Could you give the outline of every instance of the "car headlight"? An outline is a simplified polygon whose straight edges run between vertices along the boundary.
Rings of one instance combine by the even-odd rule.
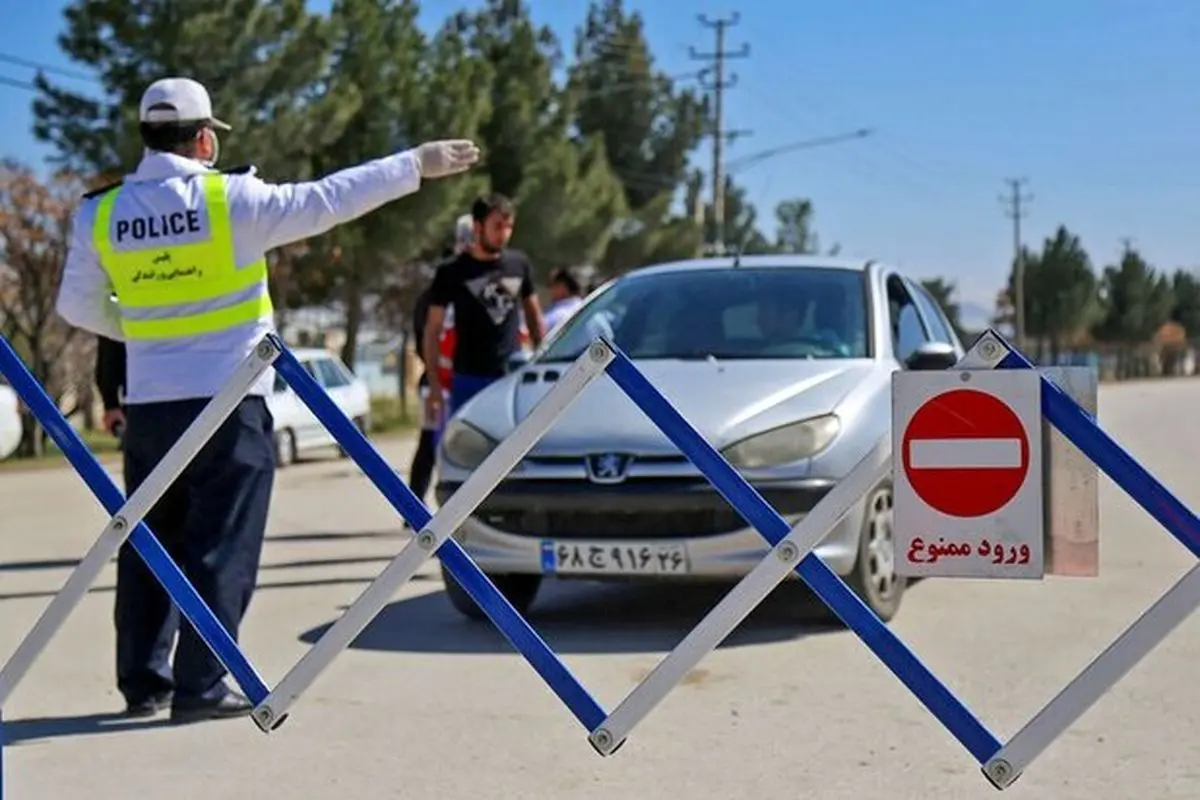
[[[813,456],[825,449],[833,441],[840,429],[840,423],[837,417],[831,414],[785,425],[766,432],[749,437],[726,447],[721,453],[736,467],[746,469],[767,468],[796,461]]]
[[[456,466],[466,469],[474,469],[480,465],[499,443],[468,423],[456,419],[449,423],[442,435],[442,450],[445,458]]]

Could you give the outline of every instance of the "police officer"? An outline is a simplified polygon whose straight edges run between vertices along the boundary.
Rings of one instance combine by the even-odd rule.
[[[132,494],[213,396],[228,382],[262,336],[274,328],[265,252],[316,235],[419,190],[422,182],[465,171],[480,158],[474,143],[463,140],[434,141],[308,182],[272,185],[257,177],[252,166],[217,172],[218,131],[232,128],[214,117],[208,90],[189,78],[166,78],[150,84],[140,102],[140,131],[146,150],[135,171],[118,184],[88,193],[77,211],[56,309],[69,324],[127,344],[125,470],[126,493]],[[273,423],[265,402],[274,377],[269,369],[147,517],[148,523],[222,623],[235,638],[255,587],[274,474]],[[131,716],[147,716],[169,707],[174,723],[248,714],[253,704],[225,684],[225,670],[189,624],[179,626],[174,606],[128,543],[119,554],[115,610],[118,685]],[[167,664],[177,625],[180,629],[173,664]]]

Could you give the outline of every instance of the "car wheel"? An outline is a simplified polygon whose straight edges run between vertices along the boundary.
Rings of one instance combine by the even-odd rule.
[[[284,467],[295,463],[297,459],[297,447],[294,433],[288,429],[282,429],[274,434],[277,467]]]
[[[893,531],[893,492],[890,482],[877,487],[866,499],[857,559],[847,583],[883,622],[889,622],[897,612],[907,585],[907,579],[896,574],[896,561]]]
[[[496,575],[488,574],[489,578],[501,593],[520,614],[525,615],[536,596],[543,576],[531,574],[504,574]],[[441,573],[447,595],[454,608],[465,616],[473,620],[484,620],[489,619],[471,597],[459,584],[443,563]]]

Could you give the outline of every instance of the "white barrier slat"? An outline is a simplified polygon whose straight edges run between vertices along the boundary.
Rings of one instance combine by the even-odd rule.
[[[287,714],[289,709],[340,653],[344,651],[399,590],[512,470],[593,380],[602,374],[613,357],[613,351],[600,340],[588,348],[506,438],[502,440],[430,520],[427,526],[412,539],[350,607],[285,676],[255,711],[255,722],[266,732]]]

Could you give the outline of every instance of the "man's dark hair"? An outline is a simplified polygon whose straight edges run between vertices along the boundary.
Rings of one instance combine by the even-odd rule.
[[[515,216],[515,207],[511,199],[500,193],[492,192],[476,199],[472,205],[471,210],[472,219],[479,224],[494,212],[498,212],[505,218]]]
[[[147,148],[155,151],[182,154],[189,154],[194,151],[199,133],[209,124],[205,121],[139,123],[142,142]],[[158,104],[149,110],[173,110],[173,107],[167,104]]]
[[[570,294],[577,296],[582,294],[582,285],[568,268],[558,268],[553,271],[549,277],[550,284],[558,283],[565,287]]]

